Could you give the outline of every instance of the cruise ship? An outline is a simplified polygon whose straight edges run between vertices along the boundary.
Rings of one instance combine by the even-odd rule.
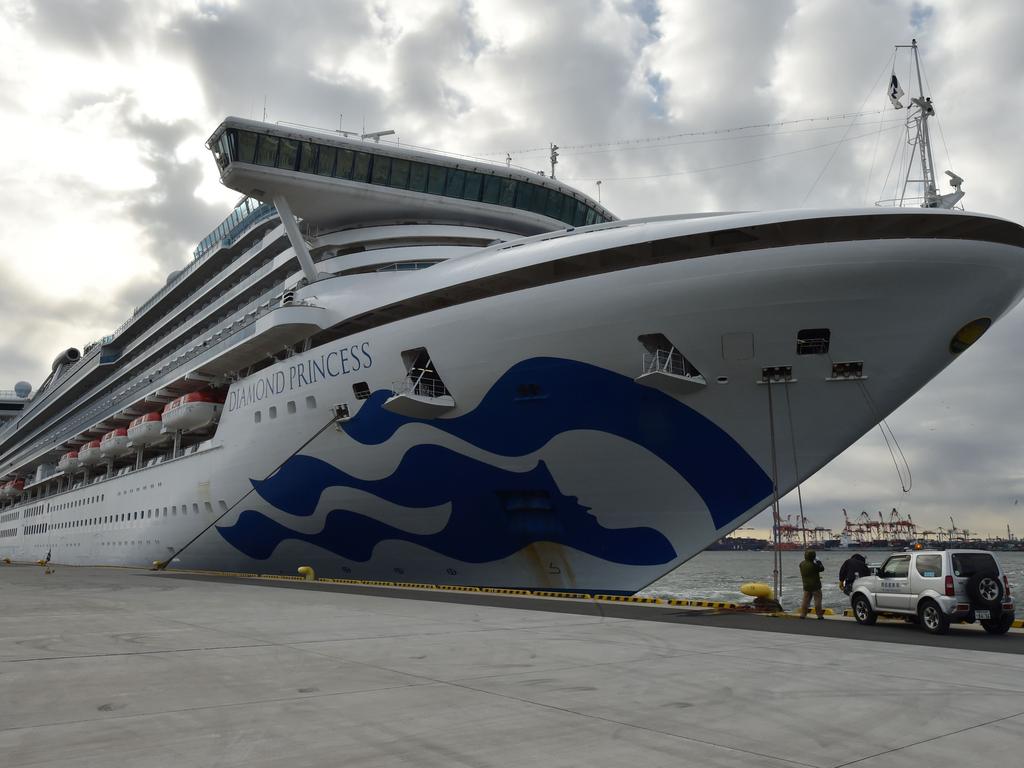
[[[91,344],[58,352],[49,375],[31,395],[22,385],[0,433],[0,558],[18,561],[293,574],[302,565],[325,577],[632,594],[739,527],[837,456],[959,356],[1021,298],[1024,287],[1024,229],[1010,221],[941,207],[700,214],[620,220],[596,201],[555,178],[511,167],[307,129],[227,117],[207,141],[223,183],[243,197],[225,221],[200,242],[193,259],[113,333]]]

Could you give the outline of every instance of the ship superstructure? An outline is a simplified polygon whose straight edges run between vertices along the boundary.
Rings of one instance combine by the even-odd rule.
[[[0,503],[0,555],[14,559],[292,573],[302,564],[328,575],[430,582],[632,592],[736,528],[833,458],[947,365],[1020,299],[1024,278],[1024,230],[1002,219],[938,210],[799,211],[618,220],[596,201],[553,178],[505,166],[231,117],[208,140],[224,184],[245,196],[226,221],[199,244],[194,259],[111,336],[59,355],[48,378],[0,434],[0,483],[15,484]]]

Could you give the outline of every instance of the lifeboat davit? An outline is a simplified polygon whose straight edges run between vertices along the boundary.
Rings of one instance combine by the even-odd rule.
[[[81,447],[78,452],[80,463],[84,466],[90,466],[101,463],[103,457],[100,452],[101,440],[93,440]]]
[[[163,425],[161,412],[154,411],[135,418],[131,421],[127,430],[127,435],[133,446],[145,446],[156,443],[167,437],[162,432]]]
[[[81,465],[81,460],[80,462],[78,451],[72,450],[62,455],[58,461],[57,464],[58,469],[66,473],[71,473],[78,469]]]
[[[105,434],[100,442],[100,455],[112,458],[124,455],[130,452],[129,439],[126,428],[117,428]]]
[[[161,420],[168,431],[186,431],[199,429],[217,422],[223,407],[224,397],[205,390],[184,395],[170,402],[164,407]]]

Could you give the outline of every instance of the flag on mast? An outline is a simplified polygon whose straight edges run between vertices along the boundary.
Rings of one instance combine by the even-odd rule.
[[[888,93],[891,102],[895,109],[902,109],[903,107],[900,98],[904,95],[904,91],[900,86],[897,77],[894,72],[891,77]]]

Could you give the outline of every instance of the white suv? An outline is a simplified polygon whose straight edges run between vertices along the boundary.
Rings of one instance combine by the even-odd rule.
[[[860,624],[874,624],[879,613],[902,615],[912,620],[916,617],[927,631],[937,634],[946,633],[951,621],[979,621],[984,629],[991,634],[1004,634],[1014,622],[1014,605],[1008,580],[999,563],[991,552],[980,550],[952,550],[931,550],[893,554],[869,576],[859,578],[854,582],[851,601],[854,616]]]

